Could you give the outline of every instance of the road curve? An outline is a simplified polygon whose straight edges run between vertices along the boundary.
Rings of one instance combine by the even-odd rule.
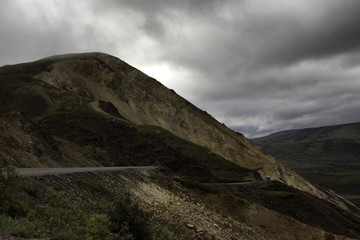
[[[106,172],[127,171],[134,170],[139,171],[143,171],[154,170],[158,168],[155,166],[129,166],[127,167],[85,167],[63,168],[17,168],[16,171],[23,177],[44,176],[50,175],[54,175],[69,174],[73,173],[92,172]]]

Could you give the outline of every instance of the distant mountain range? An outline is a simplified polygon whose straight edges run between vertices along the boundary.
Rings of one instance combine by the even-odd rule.
[[[293,169],[314,183],[321,184],[330,187],[338,192],[349,194],[353,193],[360,194],[360,123],[352,123],[348,124],[330,126],[284,131],[272,134],[268,136],[254,139],[251,140],[268,153],[274,156],[277,160]]]

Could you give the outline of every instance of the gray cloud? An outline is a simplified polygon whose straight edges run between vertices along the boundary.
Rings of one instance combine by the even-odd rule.
[[[336,54],[351,51],[360,47],[360,32],[356,29],[360,29],[360,15],[357,13],[360,8],[360,1],[343,1],[340,5],[339,2],[330,1],[325,3],[326,4],[324,12],[314,13],[321,15],[314,20],[306,22],[306,16],[303,16],[305,19],[297,21],[291,21],[291,19],[281,19],[291,23],[286,26],[285,31],[278,30],[277,41],[273,41],[273,47],[265,56],[266,63],[272,59],[281,63],[286,64],[305,59],[330,57]],[[279,24],[276,26],[281,26],[284,24]]]
[[[1,43],[0,47],[1,55],[0,64],[4,64],[35,60],[39,58],[61,53],[65,51],[78,49],[78,37],[82,37],[82,35],[90,35],[91,30],[85,26],[79,31],[75,33],[75,29],[70,18],[52,18],[51,12],[46,13],[49,9],[37,3],[33,4],[34,9],[28,9],[26,4],[20,5],[26,1],[21,2],[11,1],[6,1],[1,8],[0,21],[2,24],[0,25]],[[76,11],[69,10],[66,14],[72,16],[76,15]],[[83,38],[87,40],[92,38]],[[60,12],[62,15],[64,12]]]
[[[167,79],[161,79],[166,86],[170,87],[229,126],[249,136],[258,136],[280,130],[360,121],[358,94],[360,90],[360,17],[358,13],[360,2],[356,0],[293,1],[279,0],[274,1],[260,0],[200,0],[165,0],[143,1],[138,0],[72,1],[15,0],[2,2],[0,9],[0,65],[33,60],[51,55],[71,52],[100,51],[112,54],[143,70],[154,69],[153,74],[161,75],[158,71],[170,71]]]
[[[168,1],[159,0],[150,2],[136,1],[116,1],[118,6],[126,7],[141,12],[145,18],[144,28],[158,40],[166,44],[165,57],[172,61],[179,62],[184,65],[205,67],[212,68],[221,61],[227,61],[228,67],[250,67],[271,66],[275,64],[287,65],[308,59],[330,57],[336,54],[350,51],[358,48],[360,43],[360,34],[357,30],[360,26],[360,16],[357,11],[360,7],[360,2],[355,0],[348,0],[340,3],[333,0],[314,3],[310,1],[299,5],[300,11],[293,6],[287,12],[286,5],[282,7],[281,3],[272,3],[280,5],[268,11],[264,10],[265,1],[229,1],[225,3],[216,1]],[[195,54],[190,54],[182,48],[192,50]],[[177,33],[171,34],[174,26]],[[219,65],[223,70],[225,64]],[[188,32],[186,27],[192,28]],[[180,30],[176,29],[180,26]],[[213,57],[209,57],[213,53]]]

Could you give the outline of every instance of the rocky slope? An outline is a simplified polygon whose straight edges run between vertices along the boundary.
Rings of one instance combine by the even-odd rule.
[[[142,125],[155,125],[167,130],[181,138],[205,147],[214,153],[239,165],[249,169],[258,169],[262,177],[269,176],[296,188],[310,193],[320,198],[326,199],[345,209],[354,207],[336,195],[316,188],[303,178],[268,155],[250,141],[240,134],[236,133],[217,121],[210,115],[194,106],[171,90],[117,58],[101,53],[88,53],[84,54],[74,54],[50,57],[36,62],[11,66],[6,66],[0,69],[0,74],[5,81],[0,89],[0,100],[5,108],[18,110],[30,117],[35,118],[40,115],[57,111],[64,111],[75,108],[90,107],[96,110],[129,122]]]
[[[21,167],[46,167],[130,165],[158,165],[162,171],[149,175],[115,177],[111,181],[109,202],[113,201],[117,188],[127,188],[143,207],[152,212],[155,227],[165,225],[181,236],[186,221],[196,222],[198,228],[195,234],[204,238],[214,235],[221,239],[332,239],[346,239],[332,234],[357,238],[360,231],[358,227],[359,219],[347,212],[358,213],[358,209],[331,192],[317,188],[261,150],[240,134],[234,132],[166,87],[115,57],[99,53],[88,53],[57,56],[29,63],[0,67],[0,166],[9,164]],[[73,185],[67,178],[50,177],[50,183],[44,178],[45,186],[52,186],[77,198],[83,193],[90,194],[82,200],[102,201],[109,181],[99,182],[95,180],[104,176],[87,176],[73,176],[76,180]],[[211,187],[198,182],[258,181],[267,176],[284,183],[288,186],[276,181],[260,182],[246,186]]]
[[[195,183],[182,178],[165,175],[157,171],[149,172],[123,171],[123,172],[100,174],[91,173],[69,174],[57,176],[48,176],[37,179],[37,183],[42,191],[35,195],[35,202],[42,202],[45,197],[43,192],[49,192],[51,188],[59,192],[64,192],[72,204],[86,203],[91,199],[93,203],[101,205],[113,202],[117,195],[129,191],[135,201],[152,216],[150,220],[155,230],[164,230],[171,231],[179,239],[197,239],[201,240],[210,239],[236,239],[240,240],[291,239],[314,239],[325,240],[332,239],[341,240],[357,238],[356,230],[357,226],[353,223],[347,221],[341,216],[330,224],[325,218],[324,223],[318,222],[323,228],[327,223],[327,231],[322,230],[319,226],[314,227],[299,221],[293,218],[262,206],[254,202],[246,201],[243,197],[227,193],[226,189],[219,187],[214,188],[202,185],[195,186]],[[247,195],[259,195],[259,189],[245,191]],[[323,208],[319,208],[319,214],[327,214]],[[187,224],[195,225],[194,229],[187,228]],[[173,237],[161,239],[175,239]],[[345,231],[337,226],[341,226]],[[232,188],[236,190],[237,186]]]
[[[317,189],[308,182],[294,172],[280,164],[272,156],[266,155],[246,138],[222,125],[207,113],[197,108],[179,96],[173,91],[168,89],[155,80],[151,78],[117,58],[108,55],[97,53],[89,54],[60,56],[47,59],[41,61],[55,61],[49,67],[50,71],[38,73],[34,78],[56,87],[65,89],[78,95],[89,97],[92,101],[93,108],[99,108],[99,102],[108,102],[115,106],[120,115],[124,118],[137,124],[156,125],[168,130],[180,137],[192,142],[206,147],[215,153],[244,167],[252,169],[257,169],[261,168],[260,173],[263,177],[270,176],[298,189],[309,192],[321,198],[328,198],[327,194]],[[331,201],[337,201],[336,197],[332,196]],[[345,206],[340,199],[338,204]]]

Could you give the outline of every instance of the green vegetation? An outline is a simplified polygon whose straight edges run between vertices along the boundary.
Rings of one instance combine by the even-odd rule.
[[[177,239],[173,233],[165,228],[160,231],[155,231],[151,225],[150,215],[141,209],[137,203],[133,200],[128,192],[119,195],[112,207],[102,202],[94,202],[91,200],[84,202],[74,202],[65,192],[57,191],[50,187],[40,185],[35,181],[25,180],[21,179],[15,171],[15,167],[1,167],[0,178],[0,231],[8,232],[21,237],[28,238],[40,238],[49,237],[55,239],[67,239],[72,240],[83,239],[128,240]],[[183,239],[193,239],[188,236]]]
[[[0,213],[12,217],[25,217],[30,210],[28,203],[28,198],[25,192],[25,185],[19,185],[19,177],[15,170],[15,168],[10,166],[0,168],[0,193],[1,191],[0,200]]]
[[[74,106],[71,110],[63,111],[50,112],[42,116],[33,119],[33,121],[45,129],[49,133],[65,140],[69,143],[73,142],[87,148],[86,151],[94,160],[106,163],[108,165],[111,163],[107,163],[109,160],[104,148],[105,146],[103,141],[102,132],[97,129],[106,121],[107,121],[105,115],[91,110],[84,106]]]
[[[39,84],[39,80],[36,80],[30,77],[23,74],[11,74],[7,75],[1,75],[0,80],[0,89],[6,89],[9,91],[16,89],[23,86],[30,86]]]
[[[300,170],[300,172],[328,173],[335,172],[347,172],[360,171],[360,123],[309,129],[286,131],[270,135],[266,137],[255,139],[253,141],[280,161],[286,164],[296,170]]]
[[[24,77],[23,75],[17,75],[1,76],[0,74],[0,102],[1,108],[7,110],[11,111],[15,110],[16,111],[20,111],[25,113],[29,113],[29,101],[23,101],[27,98],[30,99],[29,96],[33,97],[32,92],[28,90],[34,86],[39,85],[39,81],[28,77]],[[16,90],[22,88],[23,86],[22,92],[26,92],[27,97],[23,96],[18,98],[19,92],[16,92]],[[33,98],[34,102],[39,100]],[[40,113],[40,111],[36,111],[36,113]]]
[[[295,196],[296,194],[292,192],[282,191],[264,191],[265,193],[266,194],[272,197],[282,198],[285,199],[289,199]]]
[[[335,191],[340,194],[351,195],[360,195],[360,173],[356,173],[352,172],[348,173],[346,172],[324,173],[317,173],[299,172],[301,175],[310,181],[319,185],[327,187]]]
[[[38,80],[33,78],[34,75],[47,68],[41,64],[28,64],[24,68],[25,64],[18,64],[20,65],[6,66],[2,67],[0,71],[0,101],[1,107],[10,111],[15,110],[20,111],[24,113],[32,114],[32,110],[33,111],[40,114],[42,106],[40,106],[41,98],[35,94],[30,90],[34,87],[41,86],[44,84]],[[38,109],[37,109],[29,105],[38,105]]]
[[[226,182],[232,182],[243,181],[243,178],[251,174],[256,176],[257,173],[242,167],[211,152],[206,148],[192,143],[180,138],[173,134],[159,127],[143,125],[137,125],[118,119],[109,118],[102,114],[91,110],[85,107],[79,107],[70,111],[52,112],[34,120],[49,133],[58,139],[62,139],[63,144],[80,146],[87,157],[105,166],[118,165],[146,165],[153,164],[169,166],[176,166],[184,172],[192,176],[206,175],[212,174],[221,181]],[[202,174],[196,174],[202,171]]]
[[[31,200],[30,196],[37,193],[38,190],[33,181],[22,181],[18,174],[16,172],[14,167],[10,166],[0,167],[0,228],[4,231],[10,232],[23,237],[27,237],[38,236],[41,226],[28,217],[34,213],[30,209]]]
[[[4,215],[0,215],[0,230],[22,237],[27,238],[33,237],[37,237],[41,236],[43,232],[46,232],[46,229],[41,227],[39,224],[35,223],[29,219],[27,218],[23,218],[19,217],[15,218],[8,216]]]
[[[150,226],[149,224],[150,220],[148,214],[141,210],[137,203],[132,201],[129,193],[127,193],[119,196],[112,209],[109,213],[111,224],[111,231],[124,237],[124,239],[145,240],[150,240],[152,235],[150,230]]]
[[[12,89],[17,88],[23,86],[30,85],[39,84],[40,81],[33,78],[33,76],[41,72],[45,72],[49,67],[51,63],[47,62],[43,62],[37,61],[39,62],[21,64],[5,66],[0,69],[0,89],[4,88],[5,89]]]
[[[146,125],[139,126],[135,126],[140,133],[152,134],[151,135],[156,137],[167,143],[170,147],[175,149],[184,155],[190,158],[195,160],[203,166],[208,169],[219,179],[224,182],[236,182],[243,181],[244,177],[248,176],[251,170],[242,167],[232,162],[227,160],[220,156],[213,153],[208,149],[202,146],[194,144],[178,137],[168,131],[158,127]]]
[[[318,184],[334,190],[338,193],[352,195],[360,195],[360,123],[349,124],[307,129],[285,131],[273,134],[263,138],[253,139],[253,141],[282,163],[290,167],[314,184]]]
[[[278,182],[274,182],[274,183],[262,188],[263,193],[264,193],[269,196],[277,198],[281,198],[285,200],[288,200],[296,196],[297,195],[292,188]]]
[[[86,155],[90,158],[99,163],[103,166],[108,167],[113,165],[110,161],[107,151],[97,147],[91,146],[87,146],[85,149],[88,151],[84,154]]]
[[[175,235],[172,232],[167,229],[162,229],[157,233],[156,237],[156,240],[175,240],[177,239]]]

